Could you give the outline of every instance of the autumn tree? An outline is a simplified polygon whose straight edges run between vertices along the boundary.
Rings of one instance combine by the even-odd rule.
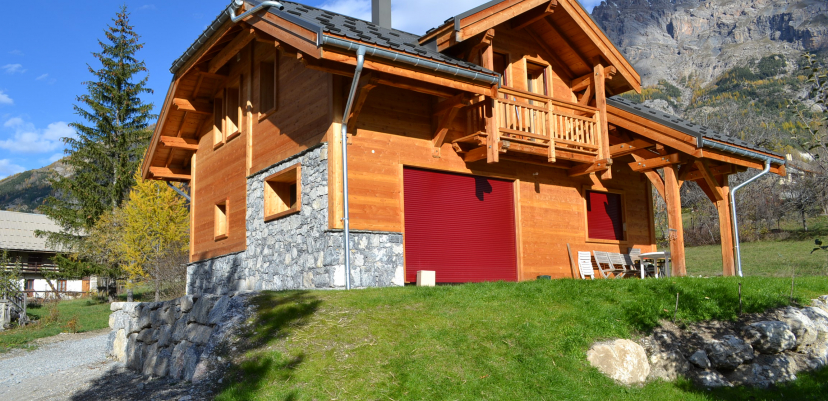
[[[84,236],[93,229],[101,216],[121,205],[135,182],[134,175],[151,134],[147,125],[155,117],[151,112],[153,106],[142,101],[140,96],[153,92],[147,86],[148,75],[145,63],[136,58],[136,54],[143,46],[129,21],[127,9],[124,5],[105,31],[106,40],[98,40],[102,50],[91,54],[101,64],[99,69],[86,65],[95,79],[85,83],[88,92],[78,97],[74,110],[84,121],[71,124],[78,136],[62,138],[67,147],[65,161],[72,174],[57,176],[50,181],[56,194],[48,198],[42,211],[63,228],[61,232],[40,233],[48,236],[51,243],[74,252],[79,250]],[[61,273],[67,278],[71,278],[101,273],[101,266],[88,261],[82,263],[63,256],[57,258]]]
[[[147,280],[152,283],[155,293],[155,301],[160,300],[162,289],[184,281],[186,270],[182,273],[181,268],[187,261],[187,256],[189,237],[189,215],[186,201],[173,190],[159,181],[144,180],[136,174],[136,183],[122,209],[123,217],[122,235],[119,242],[119,254],[125,265],[125,269],[130,278]]]

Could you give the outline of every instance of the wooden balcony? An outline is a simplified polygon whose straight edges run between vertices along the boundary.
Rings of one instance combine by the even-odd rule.
[[[467,161],[481,160],[486,157],[490,162],[494,161],[488,151],[489,142],[494,143],[498,154],[519,154],[529,156],[528,160],[543,157],[547,163],[554,163],[559,160],[566,160],[581,163],[592,163],[598,160],[601,137],[599,115],[595,108],[509,88],[500,88],[498,99],[487,98],[466,108],[468,135],[453,141],[455,150],[463,154]]]

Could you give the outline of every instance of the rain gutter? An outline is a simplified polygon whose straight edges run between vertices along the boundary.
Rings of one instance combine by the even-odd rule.
[[[737,191],[766,174],[770,171],[771,163],[770,159],[766,159],[763,171],[733,189],[730,193],[730,198],[732,217],[732,222],[734,234],[734,251],[736,259],[736,272],[739,277],[743,277],[742,264],[741,266],[740,244],[736,209],[735,196]]]

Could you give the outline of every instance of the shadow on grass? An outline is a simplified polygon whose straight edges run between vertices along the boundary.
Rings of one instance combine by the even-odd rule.
[[[308,318],[317,312],[323,302],[307,291],[291,291],[287,292],[265,292],[253,299],[257,312],[255,320],[240,333],[242,340],[237,343],[243,347],[232,352],[243,358],[235,358],[241,362],[231,364],[225,376],[229,384],[219,389],[218,400],[247,400],[256,398],[262,387],[274,382],[288,383],[305,360],[305,354],[287,355],[267,349],[269,342],[287,337],[291,332],[308,324]],[[284,396],[283,400],[294,400],[299,397],[295,390]]]
[[[760,401],[783,400],[812,401],[820,401],[828,399],[828,369],[823,369],[819,371],[798,374],[796,382],[774,386],[768,389],[763,389],[743,387],[724,388],[708,390],[694,386],[692,382],[686,381],[676,384],[685,391],[700,394],[710,399],[728,401]]]

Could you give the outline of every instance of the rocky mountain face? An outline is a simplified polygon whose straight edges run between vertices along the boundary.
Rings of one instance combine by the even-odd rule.
[[[662,78],[674,82],[691,77],[702,85],[710,82],[726,71],[772,54],[784,55],[792,69],[802,51],[817,51],[828,47],[828,1],[824,0],[606,0],[593,10],[592,16],[619,48],[641,75],[644,85],[654,85]]]
[[[59,160],[51,165],[39,169],[29,170],[0,180],[0,210],[6,210],[32,213],[36,213],[38,208],[52,192],[52,187],[48,179],[58,174],[65,176],[70,173],[69,168]]]

